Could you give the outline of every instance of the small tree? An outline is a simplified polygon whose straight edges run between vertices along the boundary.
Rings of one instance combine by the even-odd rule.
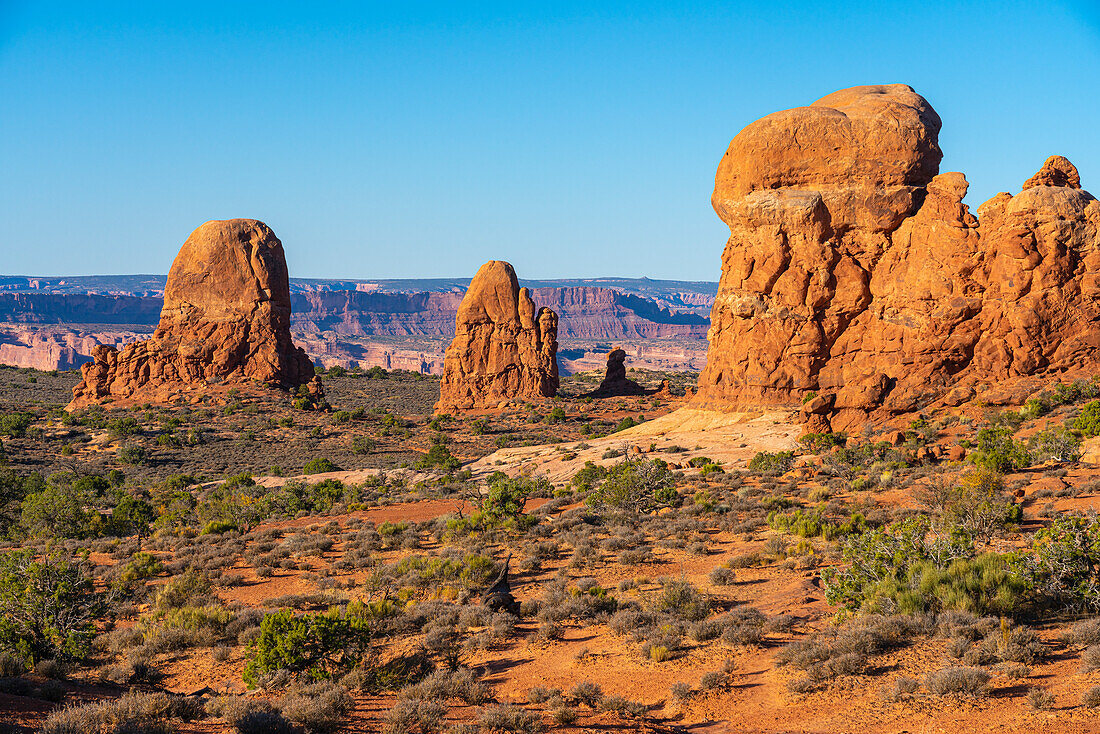
[[[94,591],[92,580],[86,577],[77,566],[56,555],[50,554],[38,561],[29,550],[0,553],[0,647],[22,658],[33,665],[43,659],[82,659],[89,651],[95,632],[94,621],[101,612],[101,599]]]
[[[646,513],[671,504],[676,497],[674,478],[666,463],[660,460],[640,461],[628,459],[610,468],[606,479],[588,495],[586,503],[593,508],[607,510],[616,510],[634,514]]]
[[[1027,449],[1022,443],[1014,439],[1013,430],[1006,425],[981,429],[977,437],[977,449],[968,456],[968,461],[995,471],[1003,473],[1018,470],[1028,465],[1031,459]]]
[[[258,684],[262,675],[282,669],[316,680],[325,679],[349,670],[357,664],[370,644],[370,630],[367,621],[334,609],[322,614],[296,614],[290,610],[282,610],[268,614],[261,622],[259,635],[252,645],[253,657],[244,670],[243,679],[251,688]]]
[[[150,527],[158,514],[146,500],[129,495],[125,495],[116,505],[112,514],[112,524],[116,532],[136,535],[138,539],[138,546],[140,550],[142,540],[149,535]]]

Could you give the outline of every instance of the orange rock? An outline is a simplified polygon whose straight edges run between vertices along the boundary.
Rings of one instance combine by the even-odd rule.
[[[696,404],[723,410],[775,405],[797,409],[808,392],[831,396],[831,405],[814,400],[802,418],[816,430],[857,428],[872,415],[883,417],[916,411],[937,400],[972,394],[976,383],[1100,365],[1100,203],[1080,188],[1078,172],[1066,158],[1052,156],[1016,197],[1003,192],[982,206],[976,219],[963,202],[968,185],[962,173],[937,173],[941,155],[937,140],[941,121],[929,104],[905,84],[844,89],[809,106],[772,114],[750,125],[735,137],[718,168],[712,204],[730,229],[710,331],[707,365],[700,378]]]
[[[190,235],[175,259],[168,276],[160,322],[151,339],[128,345],[120,351],[111,346],[97,346],[93,351],[94,361],[82,366],[83,382],[75,387],[70,410],[108,398],[164,402],[174,393],[201,391],[205,386],[262,383],[290,388],[309,383],[314,394],[321,392],[310,358],[292,342],[289,329],[291,311],[288,272],[281,242],[263,222],[244,219],[205,222]]]
[[[527,288],[520,288],[512,265],[502,261],[490,261],[481,267],[471,282],[456,315],[456,334],[445,354],[440,399],[435,407],[436,413],[497,406],[502,400],[552,398],[558,388],[557,353],[557,315],[546,307],[536,310]]]
[[[645,394],[645,390],[637,383],[627,378],[625,364],[626,352],[617,347],[607,354],[607,364],[604,378],[597,389],[586,396],[595,397],[637,396]]]

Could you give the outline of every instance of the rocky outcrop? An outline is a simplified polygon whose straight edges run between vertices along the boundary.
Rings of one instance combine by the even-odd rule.
[[[1100,204],[1079,186],[1077,170],[1063,157],[1050,158],[1018,195],[998,194],[972,215],[962,200],[968,185],[962,173],[937,174],[941,154],[937,143],[940,119],[925,100],[904,84],[844,89],[805,107],[773,114],[748,126],[734,138],[718,169],[712,204],[730,229],[711,326],[707,366],[701,375],[697,403],[721,409],[771,405],[800,406],[809,427],[818,430],[853,428],[872,416],[911,412],[982,382],[1097,366],[1100,353]]]
[[[440,400],[436,406],[436,413],[476,408],[494,407],[502,402],[553,397],[558,389],[558,374],[556,362],[558,317],[552,310],[544,307],[537,310],[527,288],[520,288],[512,265],[502,261],[490,261],[481,267],[471,282],[456,315],[456,335],[445,353]]]
[[[306,354],[292,343],[289,329],[291,308],[287,269],[281,242],[267,225],[255,220],[237,219],[207,222],[194,231],[182,247],[169,272],[159,324],[150,340],[134,343],[121,350],[103,344],[93,350],[94,361],[82,366],[83,382],[75,388],[71,409],[109,398],[164,402],[212,385],[238,385],[260,383],[292,388],[314,380],[314,366]]]
[[[625,365],[626,353],[623,349],[616,348],[607,354],[607,362],[605,376],[597,389],[588,395],[592,397],[611,397],[644,395],[646,391],[641,385],[627,378]]]

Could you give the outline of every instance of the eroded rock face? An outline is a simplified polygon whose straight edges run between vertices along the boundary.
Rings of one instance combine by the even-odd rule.
[[[558,387],[557,354],[557,315],[548,308],[536,308],[527,288],[520,288],[512,265],[502,261],[490,261],[481,267],[471,282],[456,315],[456,335],[445,353],[440,400],[436,406],[436,412],[495,407],[502,402],[517,399],[537,399],[555,396]]]
[[[106,345],[93,349],[94,361],[82,366],[84,381],[75,388],[71,409],[108,398],[163,402],[211,385],[263,383],[293,388],[314,380],[314,366],[306,354],[292,343],[289,329],[291,308],[287,268],[281,242],[265,224],[252,219],[209,221],[194,231],[183,245],[169,272],[160,322],[151,339],[126,346],[121,351]]]
[[[607,364],[604,378],[598,388],[589,395],[593,397],[609,397],[645,395],[645,390],[639,384],[627,378],[625,365],[626,353],[623,349],[616,348],[607,354]]]
[[[1002,192],[981,207],[976,219],[962,202],[968,186],[962,173],[939,173],[938,117],[926,101],[904,84],[842,90],[808,106],[771,115],[747,127],[733,140],[719,168],[712,203],[732,233],[724,251],[721,282],[712,315],[707,366],[700,378],[698,402],[721,409],[768,405],[798,406],[811,390],[821,397],[802,413],[813,430],[852,428],[874,415],[916,411],[967,384],[1084,367],[1100,363],[1100,204],[1079,186],[1078,172],[1064,157],[1051,157],[1016,197]]]

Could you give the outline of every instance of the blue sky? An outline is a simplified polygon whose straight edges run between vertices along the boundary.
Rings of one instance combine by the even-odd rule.
[[[1015,192],[1051,153],[1065,154],[1081,169],[1083,185],[1100,190],[1100,12],[1095,1],[944,3],[938,2],[560,3],[0,2],[0,272],[43,275],[166,272],[186,234],[208,218],[252,217],[266,220],[285,243],[291,275],[303,277],[430,277],[470,275],[487,259],[507,259],[527,278],[614,276],[717,280],[726,230],[708,206],[715,168],[730,140],[744,125],[771,111],[809,103],[833,90],[858,84],[905,82],[929,99],[944,120],[942,169],[966,172],[972,209],[1001,189]]]

